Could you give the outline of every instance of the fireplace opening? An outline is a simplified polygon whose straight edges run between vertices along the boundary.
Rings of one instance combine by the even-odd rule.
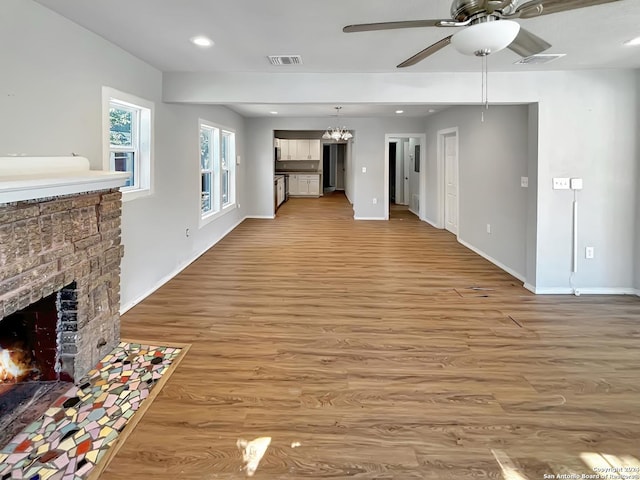
[[[77,336],[76,317],[76,282],[0,320],[0,448],[22,429],[45,412],[57,397],[66,391],[73,380],[65,365],[65,357],[75,352],[75,341]]]

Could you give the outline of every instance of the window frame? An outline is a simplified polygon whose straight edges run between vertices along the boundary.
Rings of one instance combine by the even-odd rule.
[[[134,152],[134,171],[133,186],[121,187],[123,202],[153,194],[154,148],[153,138],[154,134],[154,114],[155,106],[153,102],[132,95],[109,87],[103,87],[102,92],[103,134],[103,170],[112,171],[110,153],[127,152]],[[110,140],[111,123],[110,118],[110,110],[113,105],[134,111],[135,125],[132,125],[132,143],[131,147],[112,146]]]
[[[198,179],[200,187],[198,193],[199,228],[237,208],[236,155],[237,148],[235,130],[201,118],[198,121]],[[210,171],[212,175],[211,185],[212,197],[216,194],[216,198],[211,198],[211,211],[202,213],[202,174]],[[203,169],[201,154],[201,133],[203,129],[211,131],[212,135],[210,142],[212,169]],[[223,203],[223,171],[228,171],[229,184],[228,199],[227,203]],[[230,139],[226,156],[227,166],[223,169],[223,161],[224,135]]]

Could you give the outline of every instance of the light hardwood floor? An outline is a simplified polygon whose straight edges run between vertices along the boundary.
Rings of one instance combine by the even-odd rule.
[[[522,288],[521,283],[457,243],[451,234],[432,228],[409,215],[390,222],[354,222],[352,209],[341,194],[317,199],[292,199],[281,207],[275,220],[248,220],[177,277],[122,317],[122,336],[165,344],[178,341],[194,345],[104,474],[102,479],[245,479],[237,440],[268,436],[273,438],[254,479],[458,479],[477,478],[533,480],[555,473],[593,474],[581,455],[592,454],[591,461],[604,461],[600,454],[623,456],[628,463],[640,458],[640,299],[636,297],[537,297]]]

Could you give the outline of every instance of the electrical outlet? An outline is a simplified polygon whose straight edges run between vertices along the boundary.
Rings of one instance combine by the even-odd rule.
[[[366,167],[362,167],[362,173],[366,173],[367,172],[367,168]]]
[[[529,181],[528,177],[521,177],[521,187],[526,188],[528,188]]]
[[[570,179],[568,178],[553,178],[553,189],[556,190],[566,190],[570,189]]]
[[[570,181],[570,185],[572,190],[582,190],[583,188],[583,179],[581,178],[572,178]]]
[[[372,202],[374,205],[378,203],[378,199],[377,198],[374,198],[373,197]]]
[[[594,259],[594,247],[586,247],[585,250],[585,258],[588,259]]]
[[[491,230],[491,224],[487,224],[486,231],[487,229],[487,234],[491,234],[492,233]]]

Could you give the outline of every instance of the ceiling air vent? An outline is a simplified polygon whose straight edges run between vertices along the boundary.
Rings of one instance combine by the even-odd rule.
[[[538,54],[523,58],[514,64],[524,64],[528,65],[539,64],[545,64],[553,61],[559,58],[566,56],[566,54]]]
[[[268,56],[269,62],[273,65],[279,66],[294,65],[302,65],[302,59],[300,55],[275,55],[273,56]]]

